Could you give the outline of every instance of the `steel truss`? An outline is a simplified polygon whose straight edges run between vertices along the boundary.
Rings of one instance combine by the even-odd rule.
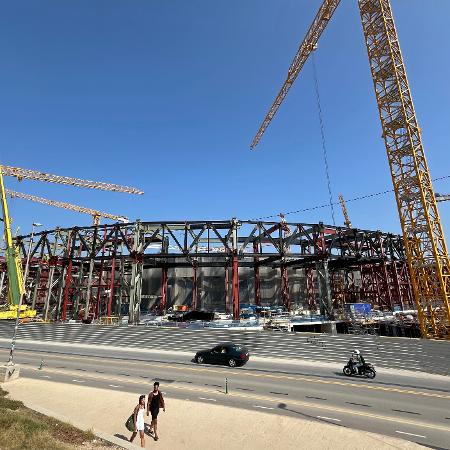
[[[280,304],[290,309],[301,303],[312,311],[319,310],[329,317],[334,317],[346,302],[368,301],[381,308],[390,309],[398,305],[408,309],[412,305],[411,294],[402,238],[396,235],[374,231],[344,228],[318,224],[242,221],[234,219],[227,221],[141,222],[50,230],[37,233],[31,248],[31,262],[27,281],[28,303],[42,312],[45,319],[60,320],[120,315],[123,305],[128,305],[129,321],[134,324],[139,321],[142,298],[143,271],[158,271],[161,281],[157,307],[163,312],[169,307],[168,286],[173,268],[190,268],[192,272],[192,308],[201,308],[198,282],[201,272],[207,268],[223,268],[225,292],[223,310],[231,312],[236,319],[240,310],[240,269],[253,279],[253,303],[264,304],[261,288],[264,267],[276,270],[279,275]],[[25,261],[29,243],[29,236],[19,236],[16,240],[23,261]],[[304,282],[295,295],[291,293],[299,273]]]

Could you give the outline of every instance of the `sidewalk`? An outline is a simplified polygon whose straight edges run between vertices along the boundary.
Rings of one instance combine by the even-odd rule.
[[[155,442],[151,437],[146,436],[146,448],[157,448],[163,450],[187,449],[192,450],[212,449],[216,450],[243,449],[248,450],[259,449],[296,449],[300,448],[315,449],[349,450],[374,449],[419,449],[424,447],[410,442],[324,423],[282,416],[256,411],[250,411],[227,407],[166,398],[166,413],[160,411],[159,422],[159,441]],[[92,429],[105,435],[127,438],[131,435],[124,427],[124,423],[137,403],[137,395],[113,390],[107,390],[40,380],[22,379],[3,385],[13,399],[21,400],[27,406],[71,423],[79,428]],[[150,387],[143,385],[143,393],[148,394]],[[124,447],[133,448],[126,441],[122,440]],[[134,442],[139,445],[138,436]]]

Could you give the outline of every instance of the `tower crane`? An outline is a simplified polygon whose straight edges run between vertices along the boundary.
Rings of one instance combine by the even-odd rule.
[[[3,175],[16,177],[19,181],[27,179],[94,189],[142,195],[144,192],[136,188],[109,183],[86,180],[71,177],[55,175],[28,169],[16,167],[0,165],[0,194],[3,216],[5,240],[6,240],[6,261],[8,277],[8,287],[9,309],[0,311],[0,319],[4,318],[23,317],[31,317],[36,314],[36,310],[29,310],[26,305],[21,306],[21,301],[25,288],[22,278],[22,264],[19,258],[18,251],[13,242],[11,232],[10,221],[6,196],[22,198],[50,205],[86,213],[92,215],[94,220],[94,225],[98,224],[100,217],[105,217],[120,221],[129,221],[125,217],[117,216],[63,202],[59,202],[12,191],[6,191],[3,181]]]
[[[110,183],[87,180],[72,177],[56,175],[38,171],[11,166],[2,165],[0,166],[3,176],[9,176],[14,177],[21,181],[25,179],[52,183],[69,185],[79,187],[140,195],[144,193],[143,191],[133,187],[126,186]],[[107,213],[67,203],[34,196],[6,189],[4,192],[12,198],[20,198],[70,210],[88,214],[92,216],[94,225],[98,225],[101,217],[107,218],[121,222],[129,222],[126,217],[114,215]]]
[[[423,145],[421,131],[416,116],[393,16],[390,0],[358,0],[360,14],[383,134],[403,236],[405,250],[422,337],[450,339],[450,261]],[[251,149],[255,148],[311,53],[315,50],[319,39],[339,4],[341,0],[325,0],[320,7],[289,68],[286,80],[261,125],[251,144]]]
[[[93,181],[70,177],[50,174],[33,170],[10,166],[1,165],[3,176],[9,176],[17,178],[19,181],[26,179],[74,186],[79,187],[109,191],[127,193],[132,194],[141,195],[145,192],[136,188],[109,183]]]
[[[109,213],[103,212],[88,208],[64,202],[53,200],[48,199],[27,194],[10,190],[8,189],[4,189],[7,195],[12,198],[19,198],[48,205],[91,215],[93,219],[93,225],[99,225],[100,221],[100,218],[106,218],[120,222],[125,223],[129,222],[128,217],[114,215]]]
[[[352,224],[349,217],[344,198],[342,194],[339,194],[339,201],[344,218],[344,223],[347,228],[352,228]]]

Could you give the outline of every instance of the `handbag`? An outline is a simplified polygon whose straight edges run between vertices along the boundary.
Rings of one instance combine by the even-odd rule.
[[[130,415],[130,416],[125,423],[125,427],[131,432],[134,432],[135,430],[134,417],[134,413]]]

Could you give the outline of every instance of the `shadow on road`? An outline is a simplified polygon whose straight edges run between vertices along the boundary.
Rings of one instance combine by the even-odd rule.
[[[319,418],[316,416],[314,416],[304,413],[291,409],[287,408],[287,405],[284,403],[278,403],[278,408],[283,410],[286,411],[291,412],[306,418],[309,420],[312,420],[320,422],[327,423],[327,424],[345,428],[345,426],[337,423],[331,422],[327,420]]]

